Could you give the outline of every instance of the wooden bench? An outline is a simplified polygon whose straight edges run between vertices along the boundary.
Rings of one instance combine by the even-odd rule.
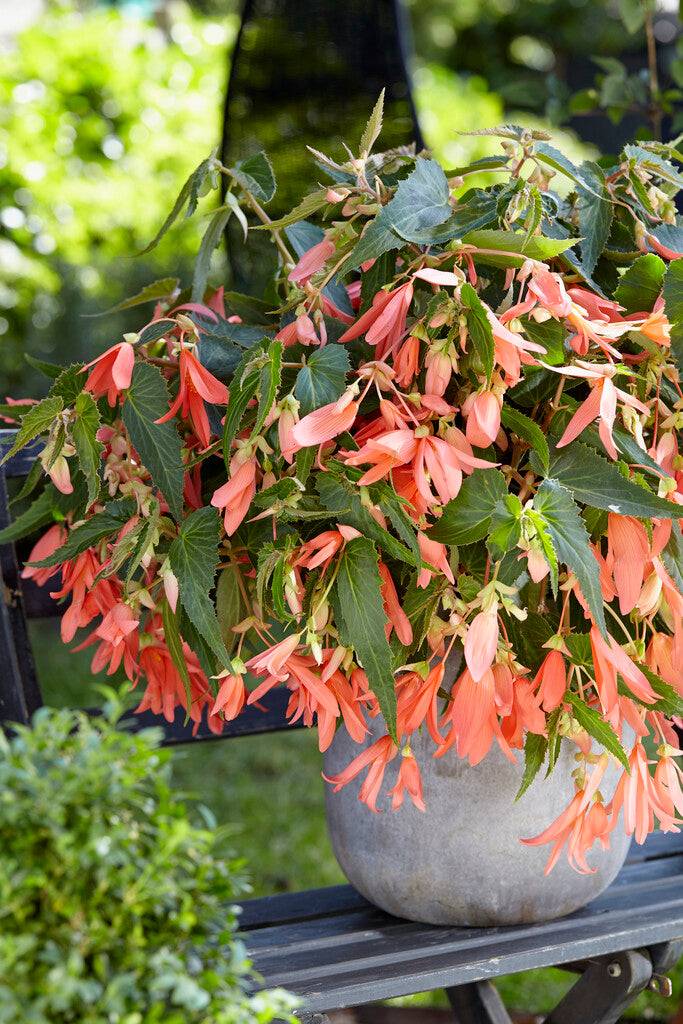
[[[282,985],[305,1000],[298,1017],[306,1024],[325,1024],[327,1011],[435,989],[445,988],[460,1024],[509,1024],[509,1017],[491,980],[503,975],[552,965],[580,973],[580,978],[548,1018],[545,1024],[612,1024],[645,987],[668,992],[666,974],[683,952],[683,834],[651,836],[642,848],[634,845],[626,865],[610,888],[588,906],[564,918],[544,923],[501,928],[459,928],[423,925],[397,919],[373,907],[350,886],[337,886],[244,901],[241,922],[252,959],[266,986]],[[27,618],[58,614],[60,610],[44,591],[21,579],[14,544],[0,546],[3,600],[0,604],[0,721],[26,723],[42,701],[27,630]],[[284,717],[289,692],[275,690],[264,701],[268,712],[248,708],[225,728],[220,740],[290,728]],[[163,725],[166,745],[217,739],[204,725],[193,738],[181,711],[171,724],[149,714],[129,715],[132,728]],[[26,475],[36,457],[35,449],[27,448],[0,469],[0,529],[9,524],[6,478]],[[0,452],[7,449],[13,431],[0,431]]]

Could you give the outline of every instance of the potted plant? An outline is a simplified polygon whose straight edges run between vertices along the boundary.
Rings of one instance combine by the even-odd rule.
[[[87,628],[95,671],[123,666],[144,708],[172,718],[179,704],[196,723],[204,712],[215,731],[277,686],[291,690],[288,715],[318,728],[322,751],[347,739],[351,750],[325,771],[336,789],[367,773],[359,793],[368,828],[396,827],[395,850],[413,814],[408,863],[423,863],[412,843],[434,831],[418,821],[430,804],[421,775],[465,762],[469,776],[501,753],[467,820],[490,813],[489,833],[496,828],[503,765],[509,763],[518,795],[535,806],[543,782],[525,792],[542,769],[569,760],[564,791],[520,837],[532,846],[551,843],[549,869],[565,847],[578,874],[551,875],[547,892],[568,889],[570,898],[532,914],[564,913],[608,884],[626,853],[621,833],[642,842],[653,828],[674,829],[683,809],[675,722],[683,710],[683,544],[678,509],[683,493],[678,437],[683,399],[678,380],[683,347],[683,234],[672,200],[683,183],[676,145],[627,145],[618,160],[573,164],[540,132],[509,125],[484,131],[500,151],[467,167],[445,170],[426,153],[372,152],[381,126],[381,97],[355,154],[338,163],[313,150],[325,184],[276,222],[264,210],[275,191],[273,171],[262,153],[227,169],[212,155],[189,178],[158,237],[210,187],[225,179],[228,190],[202,241],[191,289],[181,292],[175,278],[155,283],[131,301],[157,303],[145,325],[84,366],[44,369],[56,378],[47,397],[25,409],[8,403],[1,412],[21,421],[11,451],[45,435],[41,463],[52,480],[0,541],[50,523],[23,572],[71,600],[61,623],[65,643]],[[206,287],[210,257],[231,217],[253,237],[270,235],[273,279],[258,298]],[[584,856],[594,844],[618,849],[597,883]],[[476,920],[477,911],[459,909],[448,920]],[[356,826],[363,858],[371,844]],[[525,917],[523,896],[511,916]]]

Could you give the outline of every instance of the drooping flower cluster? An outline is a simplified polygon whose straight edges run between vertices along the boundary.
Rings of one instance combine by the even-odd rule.
[[[341,727],[364,748],[346,769],[330,781],[337,789],[366,770],[359,797],[377,812],[387,764],[400,755],[398,781],[388,794],[395,809],[407,796],[424,810],[421,774],[410,742],[420,729],[432,737],[434,755],[482,760],[495,742],[512,761],[526,757],[525,787],[561,741],[576,746],[575,791],[557,820],[528,843],[552,843],[549,870],[564,848],[579,871],[595,841],[605,847],[620,815],[640,843],[654,827],[677,829],[683,817],[677,724],[683,709],[683,462],[677,446],[683,408],[679,377],[683,228],[661,221],[655,197],[676,191],[664,146],[626,155],[600,183],[573,167],[574,193],[566,200],[538,187],[559,163],[542,136],[505,126],[507,183],[463,192],[463,172],[451,180],[433,160],[404,153],[354,159],[305,208],[323,213],[322,227],[304,224],[310,244],[292,255],[287,230],[297,216],[267,224],[281,257],[274,286],[284,308],[268,322],[247,323],[255,303],[208,289],[203,302],[160,301],[149,324],[80,370],[73,392],[53,389],[43,462],[59,491],[75,495],[65,518],[38,541],[24,574],[72,599],[61,623],[64,642],[89,627],[94,671],[123,669],[133,686],[144,686],[140,707],[172,719],[178,706],[217,732],[277,686],[289,690],[288,718],[317,727],[322,751]],[[622,766],[615,792],[600,791],[610,759]],[[369,745],[368,720],[380,714],[388,732]],[[632,178],[659,183],[646,208]],[[264,195],[243,194],[263,220]],[[601,203],[611,217],[586,217]],[[544,171],[523,179],[522,166]]]

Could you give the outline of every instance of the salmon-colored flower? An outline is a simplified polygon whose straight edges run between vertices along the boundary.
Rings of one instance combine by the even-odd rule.
[[[242,675],[226,672],[217,677],[221,680],[219,690],[210,713],[212,715],[223,714],[226,721],[232,721],[240,714],[248,696],[248,692],[244,685]]]
[[[608,543],[607,566],[611,571],[619,600],[620,612],[625,615],[632,611],[639,599],[644,580],[645,568],[650,557],[650,546],[646,529],[636,518],[610,513],[608,517],[607,533]]]
[[[391,292],[381,291],[375,295],[372,306],[339,338],[339,343],[343,344],[365,333],[367,343],[376,346],[376,358],[382,360],[397,347],[405,331],[406,320],[413,294],[413,282],[408,282]]]
[[[538,687],[538,697],[545,711],[550,712],[560,705],[567,687],[565,662],[562,654],[559,650],[553,649],[548,652],[533,681],[534,688]]]
[[[350,390],[345,392],[339,400],[321,407],[308,414],[292,427],[289,433],[290,443],[288,453],[306,447],[317,446],[331,440],[338,435],[350,429],[354,422],[358,411],[358,402],[354,400],[353,394]]]
[[[123,391],[130,387],[135,358],[134,348],[129,342],[125,341],[110,348],[86,365],[84,368],[94,367],[83,386],[85,391],[90,391],[97,397],[106,393],[109,405],[113,407]]]
[[[209,446],[211,433],[207,414],[204,404],[204,400],[214,404],[227,405],[229,400],[229,393],[227,388],[202,366],[196,357],[183,346],[179,354],[179,380],[180,384],[178,394],[167,413],[154,422],[162,423],[170,419],[178,413],[184,418],[189,418],[204,448]]]
[[[335,786],[334,792],[338,792],[342,787],[353,779],[362,771],[369,766],[368,774],[360,790],[359,799],[367,804],[374,813],[381,813],[376,806],[376,801],[380,791],[384,776],[386,765],[397,755],[398,749],[391,738],[387,734],[374,743],[354,759],[346,769],[332,777],[322,776],[326,780]]]
[[[417,337],[409,336],[405,341],[399,350],[394,360],[394,370],[396,375],[395,379],[397,384],[401,387],[405,388],[409,387],[418,371],[420,350],[420,341]]]
[[[232,536],[246,516],[256,490],[255,478],[256,470],[256,464],[254,460],[248,460],[240,465],[229,481],[216,490],[211,499],[211,505],[220,509],[224,512],[224,524],[227,535]]]
[[[413,639],[413,633],[410,621],[400,605],[397,592],[390,571],[380,559],[378,568],[382,580],[381,591],[384,604],[384,609],[388,619],[387,627],[387,638],[388,640],[392,629],[396,630],[397,637],[404,646],[409,646]]]
[[[404,793],[407,790],[413,804],[421,811],[426,811],[423,795],[422,781],[419,767],[413,755],[410,747],[406,746],[401,751],[401,760],[397,782],[387,793],[393,797],[392,810],[395,810],[402,805]]]
[[[462,412],[467,415],[466,432],[466,439],[475,446],[485,448],[494,442],[500,429],[501,409],[501,403],[498,397],[491,391],[485,391],[474,397],[471,403],[466,402]]]
[[[420,531],[417,537],[422,559],[436,570],[443,573],[450,583],[455,582],[452,570],[448,561],[448,554],[445,545],[432,540]],[[418,587],[425,588],[434,574],[431,568],[423,564],[418,580]]]
[[[288,276],[289,280],[300,285],[304,284],[318,271],[324,267],[326,262],[335,250],[334,243],[327,239],[323,239],[304,253]]]
[[[473,680],[478,683],[491,667],[496,653],[499,634],[498,618],[496,612],[480,612],[469,625],[464,645],[465,660]]]
[[[577,360],[575,365],[564,367],[552,367],[557,372],[569,376],[586,378],[591,384],[592,389],[589,396],[574,413],[557,445],[558,448],[565,446],[578,437],[582,431],[599,416],[598,432],[605,449],[614,460],[619,456],[612,437],[618,399],[623,404],[649,416],[649,408],[638,399],[615,386],[611,379],[616,369],[611,365],[590,364]]]

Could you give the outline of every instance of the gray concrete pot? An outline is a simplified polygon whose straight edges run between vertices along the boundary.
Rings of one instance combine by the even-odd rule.
[[[597,868],[596,874],[578,874],[563,855],[548,877],[543,873],[552,847],[527,847],[518,841],[541,833],[567,805],[573,793],[571,773],[576,766],[570,745],[565,743],[552,776],[545,781],[540,774],[517,804],[513,803],[523,775],[524,758],[515,766],[501,753],[496,741],[483,761],[473,768],[452,750],[439,760],[432,757],[434,746],[425,728],[421,737],[415,734],[411,744],[422,773],[426,812],[416,810],[406,793],[402,807],[391,812],[391,798],[381,797],[376,804],[384,813],[376,814],[357,798],[365,772],[336,793],[326,784],[326,804],[329,835],[337,861],[351,884],[371,902],[393,915],[427,923],[478,926],[490,926],[532,922],[564,915],[591,901],[613,881],[627,856],[630,840],[619,825],[612,833],[610,851],[591,850],[587,858],[588,866]],[[362,749],[340,728],[324,758],[324,774],[329,777],[342,771]],[[606,801],[612,796],[620,772],[610,765],[600,788]],[[400,756],[388,765],[382,790],[385,794],[397,781]],[[366,746],[385,733],[383,721],[375,719]]]

